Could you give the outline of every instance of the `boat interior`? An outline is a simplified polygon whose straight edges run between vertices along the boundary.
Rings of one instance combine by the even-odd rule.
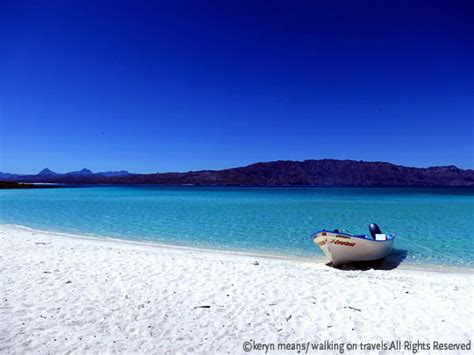
[[[356,235],[344,232],[339,231],[338,229],[330,230],[326,230],[324,229],[314,234],[314,236],[322,232],[336,233],[340,235],[356,238],[366,239],[376,241],[386,241],[391,240],[395,238],[395,234],[384,234],[376,223],[373,223],[369,225],[369,230],[370,234]]]

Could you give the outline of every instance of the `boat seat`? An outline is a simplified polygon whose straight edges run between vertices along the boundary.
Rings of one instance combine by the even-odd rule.
[[[386,234],[376,234],[375,236],[375,240],[378,241],[383,241],[387,240],[387,238]]]

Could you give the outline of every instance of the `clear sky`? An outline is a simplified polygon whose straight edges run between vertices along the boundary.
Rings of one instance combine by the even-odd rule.
[[[259,161],[286,159],[298,160],[327,158],[386,161],[411,166],[454,165],[474,169],[474,1],[439,1],[180,1],[36,1],[2,0],[0,6],[0,171],[31,173],[46,167],[62,172],[88,167],[95,171],[127,169],[136,172],[175,171],[232,167]]]

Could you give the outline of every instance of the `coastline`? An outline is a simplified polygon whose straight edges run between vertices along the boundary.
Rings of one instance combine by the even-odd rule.
[[[155,241],[143,240],[136,240],[124,238],[107,236],[98,236],[41,229],[15,224],[4,224],[0,223],[0,231],[4,228],[14,231],[26,231],[39,234],[84,240],[99,241],[113,243],[121,243],[133,245],[138,247],[167,249],[191,252],[198,252],[212,254],[260,258],[292,261],[299,263],[315,263],[326,264],[327,260],[323,255],[317,256],[309,256],[287,255],[280,253],[273,253],[269,251],[259,251],[253,252],[246,250],[223,249],[180,245]],[[424,263],[411,263],[408,261],[402,261],[392,269],[439,272],[448,273],[461,273],[474,274],[474,268],[460,266]],[[373,268],[370,262],[366,268],[367,269]],[[351,268],[349,265],[348,270],[357,270],[358,268]]]
[[[473,336],[472,318],[474,314],[470,300],[473,290],[471,272],[439,272],[401,268],[390,270],[340,270],[328,267],[322,262],[306,261],[187,248],[156,246],[106,239],[62,235],[0,225],[0,249],[3,290],[0,312],[0,350],[7,353],[54,353],[72,351],[93,353],[110,352],[158,352],[241,353],[243,343],[249,341],[260,343],[316,343],[327,341],[343,344],[350,342],[376,342],[398,340],[406,341],[467,343]]]

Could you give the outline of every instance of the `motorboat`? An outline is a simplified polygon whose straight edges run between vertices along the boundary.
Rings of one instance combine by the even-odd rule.
[[[329,261],[336,267],[348,263],[362,261],[370,261],[382,259],[388,255],[392,249],[395,238],[395,234],[383,234],[377,224],[373,223],[369,225],[370,235],[355,235],[335,230],[323,230],[316,232],[312,235],[312,239],[315,244],[319,246]]]

